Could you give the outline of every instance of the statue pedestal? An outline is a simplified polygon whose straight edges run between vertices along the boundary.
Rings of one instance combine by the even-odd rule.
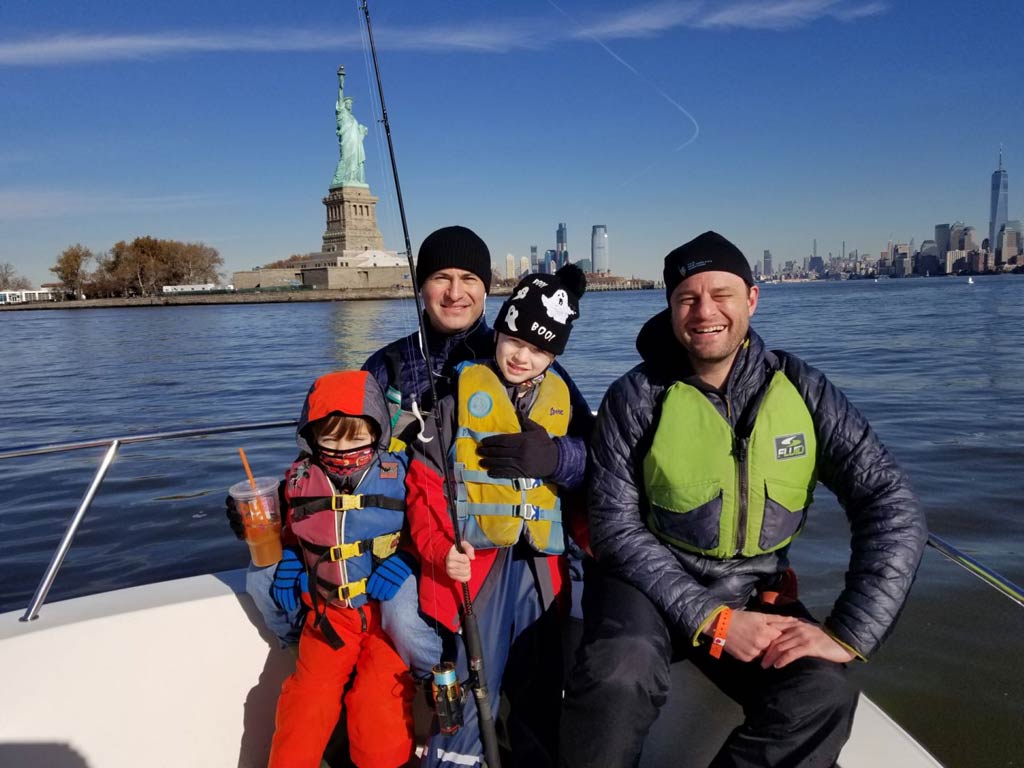
[[[378,198],[370,193],[368,186],[341,186],[330,188],[328,195],[323,200],[327,213],[327,226],[323,238],[322,253],[335,252],[341,254],[346,251],[384,250],[383,239],[377,224],[375,209]]]

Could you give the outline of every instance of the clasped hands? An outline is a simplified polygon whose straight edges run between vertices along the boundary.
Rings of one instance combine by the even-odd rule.
[[[748,662],[760,658],[761,668],[781,668],[803,657],[818,658],[839,663],[848,663],[856,656],[833,639],[818,625],[796,617],[776,615],[744,610],[734,610],[732,616],[724,651],[738,660]],[[705,634],[713,634],[708,629]]]

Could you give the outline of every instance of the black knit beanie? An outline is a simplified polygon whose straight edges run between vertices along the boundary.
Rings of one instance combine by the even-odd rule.
[[[732,243],[716,232],[708,231],[672,251],[665,257],[663,274],[667,300],[680,283],[692,275],[708,271],[719,271],[732,273],[740,277],[749,286],[753,286],[754,282],[750,265],[743,253]]]
[[[416,285],[419,290],[431,274],[440,270],[452,268],[469,271],[481,279],[485,287],[485,291],[489,292],[491,279],[491,262],[489,250],[483,240],[474,231],[462,226],[449,226],[437,230],[428,235],[421,245],[418,253],[416,265]]]
[[[528,342],[542,350],[558,355],[564,351],[574,321],[579,315],[579,302],[586,288],[586,277],[580,268],[573,264],[568,264],[553,274],[534,273],[523,278],[500,309],[493,327],[497,331]]]

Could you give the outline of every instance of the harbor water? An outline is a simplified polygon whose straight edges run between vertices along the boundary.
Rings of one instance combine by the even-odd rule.
[[[764,285],[753,325],[772,348],[786,349],[826,372],[865,415],[908,471],[926,506],[930,530],[1018,584],[1024,583],[1024,516],[1020,500],[1024,445],[1024,352],[1018,343],[1024,322],[1024,276],[901,280]],[[385,301],[6,312],[0,315],[0,451],[36,445],[296,417],[313,378],[332,370],[358,367],[378,346],[415,329],[415,305],[406,301]],[[1024,610],[929,549],[901,623],[876,658],[853,669],[857,680],[874,699],[949,766],[1024,766],[1019,729],[1024,719],[1024,672],[1017,658],[1024,647]],[[245,565],[249,549],[233,537],[224,519],[225,491],[244,476],[237,449],[243,446],[256,475],[281,474],[297,452],[291,428],[124,446],[106,479],[49,596],[51,600]],[[65,454],[11,459],[0,463],[0,612],[25,608],[102,456],[100,448]],[[633,343],[642,322],[665,306],[662,291],[588,294],[563,363],[595,409],[611,381],[640,361]],[[803,598],[821,618],[841,588],[850,549],[847,522],[831,495],[822,488],[804,534],[792,548]],[[493,319],[501,299],[488,299],[488,317]]]

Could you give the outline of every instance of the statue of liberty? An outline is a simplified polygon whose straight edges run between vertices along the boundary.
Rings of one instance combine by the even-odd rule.
[[[344,83],[345,75],[343,66],[338,69],[339,87],[338,98],[336,104],[337,135],[339,140],[340,159],[330,187],[347,186],[368,186],[365,181],[365,152],[363,146],[363,141],[368,131],[367,127],[358,123],[352,112],[353,98],[344,96]]]

